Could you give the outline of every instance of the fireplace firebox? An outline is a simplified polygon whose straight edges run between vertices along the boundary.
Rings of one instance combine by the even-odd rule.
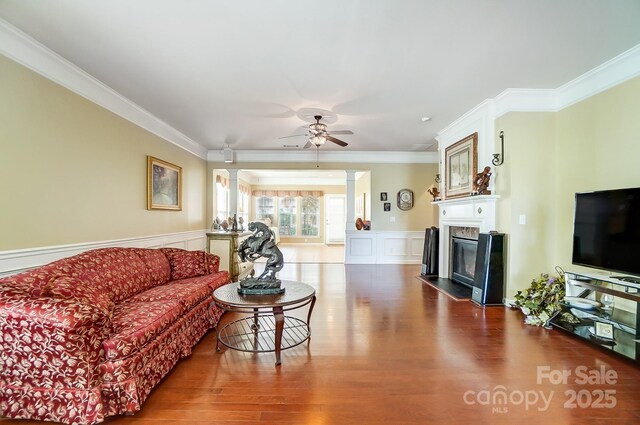
[[[451,279],[455,282],[462,284],[472,289],[474,282],[474,276],[476,265],[476,258],[478,241],[476,240],[452,236],[451,241],[452,258],[451,265]]]

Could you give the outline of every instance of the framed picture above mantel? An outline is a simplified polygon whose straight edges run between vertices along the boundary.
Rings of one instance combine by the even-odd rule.
[[[478,133],[476,132],[451,145],[445,149],[445,199],[469,196],[472,190],[473,180],[476,174],[477,166],[477,151]]]

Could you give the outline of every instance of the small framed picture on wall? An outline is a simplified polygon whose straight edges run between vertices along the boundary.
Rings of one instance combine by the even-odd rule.
[[[384,205],[384,211],[386,212],[391,210],[391,203],[389,202],[385,202]]]
[[[381,192],[380,195],[380,201],[386,202],[387,200],[387,192]]]

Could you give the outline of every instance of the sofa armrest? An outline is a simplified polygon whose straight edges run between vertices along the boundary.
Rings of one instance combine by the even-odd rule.
[[[0,387],[15,388],[33,387],[42,388],[67,388],[82,389],[93,388],[99,383],[98,366],[102,359],[101,344],[110,330],[110,318],[98,309],[92,306],[81,304],[74,300],[21,296],[10,291],[0,291],[0,381]]]

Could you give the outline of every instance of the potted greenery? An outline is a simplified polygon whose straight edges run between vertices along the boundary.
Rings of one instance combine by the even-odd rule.
[[[520,308],[525,315],[525,323],[536,326],[547,326],[549,320],[555,312],[560,309],[560,304],[565,295],[565,280],[563,274],[559,274],[559,277],[551,277],[547,274],[541,274],[539,277],[533,280],[530,287],[524,291],[518,291],[515,296],[515,301],[514,306]]]

